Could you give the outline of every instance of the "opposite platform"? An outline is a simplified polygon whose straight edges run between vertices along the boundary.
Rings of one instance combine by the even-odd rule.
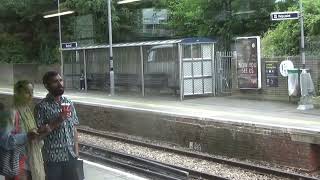
[[[308,170],[312,170],[319,167],[320,124],[319,116],[320,114],[318,110],[306,111],[300,111],[296,110],[297,105],[275,102],[243,100],[231,98],[203,97],[203,98],[191,99],[181,102],[175,98],[161,97],[145,97],[117,96],[111,97],[102,92],[96,92],[82,93],[74,91],[67,91],[66,96],[70,98],[75,102],[80,119],[80,124],[86,126],[101,130],[127,134],[155,140],[160,140],[172,143],[198,151],[242,159],[248,159],[261,160],[283,165],[288,166],[296,167]],[[0,88],[0,100],[8,102],[12,95],[12,89],[8,88]],[[35,94],[36,99],[41,99],[46,95],[46,91],[37,88]]]

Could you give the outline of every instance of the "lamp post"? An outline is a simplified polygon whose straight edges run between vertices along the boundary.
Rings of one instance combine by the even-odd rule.
[[[303,67],[301,68],[305,69],[306,67],[305,51],[305,43],[304,28],[304,21],[303,6],[302,0],[300,0],[300,18],[301,34],[301,55],[302,65]]]
[[[71,14],[75,12],[73,11],[66,11],[61,13],[60,10],[60,0],[57,0],[58,8],[58,13],[46,15],[45,14],[44,18],[49,18],[58,16],[58,21],[59,37],[59,45],[60,59],[61,67],[60,65],[61,71],[61,76],[63,76],[64,64],[62,49],[62,40],[61,33],[62,35],[61,30],[61,16]]]
[[[314,91],[313,85],[312,88],[308,85],[307,86],[308,83],[312,84],[313,83],[310,75],[308,76],[310,77],[309,79],[307,75],[308,73],[306,69],[305,47],[304,25],[304,21],[303,4],[302,0],[299,1],[300,5],[300,16],[301,36],[301,53],[302,69],[303,69],[300,75],[300,84],[301,92],[305,91],[304,93],[301,93],[301,95],[299,105],[297,109],[300,110],[307,110],[315,108],[312,102],[312,93],[306,93],[306,90],[307,88],[309,92],[310,88],[311,89]]]
[[[114,70],[113,50],[112,33],[112,20],[111,5],[111,1],[113,0],[107,0],[108,10],[108,20],[109,42],[109,66],[110,84],[110,95],[113,96],[115,95],[115,91],[114,76]],[[139,1],[141,0],[121,0],[123,1],[119,1],[118,4],[122,4],[134,2]]]
[[[64,63],[62,49],[62,44],[61,29],[61,15],[58,16],[59,26],[59,47],[60,55],[61,71],[61,75],[63,78],[64,72]],[[58,2],[58,15],[60,12],[60,0],[56,1]]]
[[[109,37],[109,64],[110,70],[109,68],[110,78],[110,94],[112,97],[115,93],[114,77],[113,60],[113,55],[112,38],[112,24],[111,7],[111,0],[108,0],[108,21]]]

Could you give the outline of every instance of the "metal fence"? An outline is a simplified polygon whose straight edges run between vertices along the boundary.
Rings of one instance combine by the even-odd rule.
[[[216,69],[215,73],[216,79],[216,91],[219,96],[231,95],[232,89],[233,72],[232,67],[234,60],[233,52],[229,51],[224,51],[226,52],[217,52],[216,54],[216,58],[215,65]]]

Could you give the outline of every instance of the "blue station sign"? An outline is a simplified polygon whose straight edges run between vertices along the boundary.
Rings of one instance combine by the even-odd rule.
[[[300,13],[298,11],[294,11],[292,12],[275,12],[271,13],[271,20],[276,21],[288,20],[292,20],[299,19],[300,17]]]
[[[77,47],[77,42],[71,42],[67,43],[62,43],[62,49],[75,48]]]

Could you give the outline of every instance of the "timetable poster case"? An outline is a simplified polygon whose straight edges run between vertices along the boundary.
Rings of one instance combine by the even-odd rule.
[[[278,80],[279,70],[278,65],[279,67],[278,62],[274,61],[268,61],[266,62],[265,63],[266,82],[266,86],[269,87],[279,87]]]
[[[254,36],[250,37],[240,37],[236,38],[236,42],[237,62],[237,69],[238,83],[238,87],[241,89],[261,89],[261,58],[260,41],[260,37],[258,36]]]

